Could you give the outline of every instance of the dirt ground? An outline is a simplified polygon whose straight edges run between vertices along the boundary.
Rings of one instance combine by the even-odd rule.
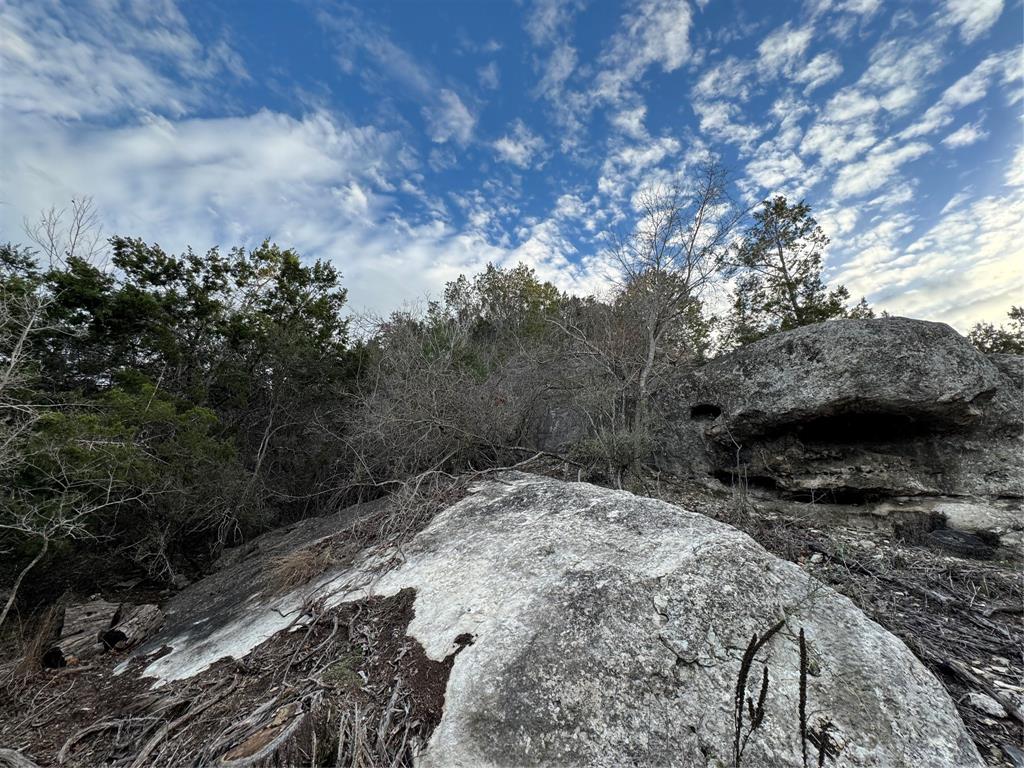
[[[274,637],[240,661],[223,660],[195,678],[149,689],[153,681],[141,678],[136,669],[117,676],[112,672],[124,656],[108,653],[91,664],[54,670],[41,670],[7,679],[0,707],[0,743],[32,757],[40,766],[154,766],[263,764],[408,766],[429,738],[443,711],[445,687],[455,655],[439,663],[426,658],[419,643],[405,635],[412,616],[413,590],[406,590],[391,598],[373,598],[322,611],[311,605],[312,623]]]

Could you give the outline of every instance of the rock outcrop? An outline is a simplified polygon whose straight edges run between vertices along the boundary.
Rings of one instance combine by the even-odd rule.
[[[833,766],[974,766],[981,762],[948,694],[902,643],[869,619],[846,598],[769,553],[736,529],[666,503],[589,485],[516,474],[478,485],[468,497],[443,511],[402,550],[402,563],[382,573],[368,566],[382,562],[378,552],[355,570],[329,575],[272,602],[253,594],[245,613],[164,634],[154,644],[172,649],[147,667],[144,673],[169,680],[196,673],[224,656],[242,657],[264,638],[292,626],[312,593],[328,604],[415,591],[414,614],[407,631],[431,660],[451,663],[442,717],[419,763],[424,766],[623,765],[733,766],[739,749],[743,766],[800,766],[804,747],[815,761],[821,744]],[[806,719],[801,727],[801,678],[806,686]],[[800,634],[807,642],[801,665]]]
[[[711,406],[721,413],[718,425],[738,439],[766,435],[788,427],[808,425],[820,420],[845,416],[891,418],[912,428],[918,424],[929,428],[970,424],[981,416],[984,403],[993,397],[1000,383],[1000,369],[947,325],[898,317],[873,320],[836,320],[777,334],[712,360],[697,373],[693,393],[700,401],[691,407]]]
[[[999,499],[992,512],[1011,528],[1024,529],[1024,518],[1017,503],[1018,526],[1005,519],[1003,501],[1024,498],[1024,357],[982,354],[947,325],[901,318],[838,320],[781,333],[722,356],[682,378],[663,403],[674,435],[669,450],[658,461],[675,474],[715,475],[729,483],[739,479],[774,491],[786,498],[817,503],[873,503],[908,497],[970,499],[976,507]]]

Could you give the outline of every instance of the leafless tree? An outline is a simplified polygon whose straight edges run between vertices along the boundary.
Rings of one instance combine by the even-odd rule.
[[[701,168],[688,186],[656,187],[641,191],[637,198],[640,219],[628,235],[614,237],[611,253],[622,274],[621,299],[628,304],[642,333],[639,364],[636,374],[636,401],[633,427],[641,431],[646,425],[653,380],[667,344],[714,277],[744,214],[728,193],[728,173],[719,165],[709,164]]]
[[[0,284],[0,477],[10,477],[22,467],[34,464],[47,449],[29,450],[26,439],[42,413],[42,406],[30,397],[33,375],[29,364],[33,339],[47,329],[47,309],[54,299],[38,286]],[[33,559],[23,567],[10,590],[0,616],[0,627],[4,623],[25,577],[45,556],[53,543],[63,539],[75,539],[87,536],[86,520],[100,509],[123,500],[116,495],[113,478],[107,486],[104,500],[87,502],[77,486],[79,479],[63,469],[58,457],[47,464],[51,476],[57,466],[55,479],[66,491],[54,506],[44,509],[17,497],[15,493],[0,495],[0,530],[40,543]],[[26,232],[52,266],[60,266],[72,257],[93,258],[100,252],[100,235],[98,215],[90,198],[72,201],[70,212],[53,208],[43,212],[35,224],[26,223]]]
[[[6,286],[0,285],[0,476],[6,473],[19,459],[19,442],[38,418],[38,408],[17,395],[32,379],[26,362],[32,337],[42,331],[46,300],[35,294],[25,294],[9,290]]]
[[[731,245],[745,211],[730,197],[728,175],[720,165],[705,165],[685,185],[661,186],[641,190],[635,200],[639,216],[627,233],[609,233],[611,260],[617,271],[616,292],[609,302],[584,303],[576,314],[554,319],[572,343],[572,364],[565,369],[580,380],[569,388],[587,401],[580,406],[590,419],[592,435],[602,444],[602,451],[620,467],[635,461],[649,447],[651,401],[672,363],[694,352],[688,349],[687,327],[699,314],[702,295],[718,273],[719,264]]]
[[[43,211],[35,222],[25,219],[24,228],[27,236],[38,248],[50,267],[63,265],[70,258],[93,260],[101,254],[103,249],[102,229],[98,210],[92,198],[85,196],[71,201],[70,209],[53,207]]]

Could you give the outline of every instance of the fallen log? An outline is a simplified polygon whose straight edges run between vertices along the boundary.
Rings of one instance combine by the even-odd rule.
[[[110,629],[102,634],[102,642],[107,649],[123,650],[139,644],[153,633],[162,625],[164,618],[162,611],[155,605],[149,604],[144,604],[126,608],[123,612],[122,618]]]
[[[102,640],[104,633],[112,627],[118,618],[121,608],[119,604],[98,600],[82,604],[66,607],[64,614],[64,619],[60,637],[56,645],[48,650],[43,657],[44,665],[48,667],[61,667],[71,663],[86,660],[102,653],[106,650]]]
[[[986,680],[969,669],[966,664],[957,660],[939,661],[939,666],[959,679],[968,686],[973,686],[981,689],[1001,705],[1015,720],[1024,725],[1024,712],[1018,704]]]

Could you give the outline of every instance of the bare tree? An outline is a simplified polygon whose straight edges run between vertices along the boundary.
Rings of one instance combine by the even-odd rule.
[[[34,293],[27,294],[10,290],[7,286],[0,285],[0,476],[4,475],[20,457],[19,441],[27,432],[38,417],[38,409],[33,405],[17,395],[31,380],[27,360],[32,337],[43,329],[46,300]]]
[[[36,222],[24,221],[24,228],[27,236],[39,249],[51,267],[63,265],[70,258],[93,260],[103,251],[102,229],[98,211],[92,198],[85,196],[71,201],[70,209],[53,207],[43,211]]]
[[[708,165],[700,168],[687,185],[660,186],[641,190],[635,200],[639,215],[628,233],[610,233],[610,256],[618,272],[616,292],[610,302],[583,304],[575,315],[554,319],[572,342],[572,363],[565,371],[581,380],[572,387],[581,410],[590,418],[592,434],[618,474],[649,448],[651,401],[673,361],[692,355],[689,328],[700,317],[701,297],[714,278],[746,212],[730,198],[728,173],[719,165]]]
[[[42,407],[30,394],[33,377],[30,360],[33,338],[47,330],[47,310],[54,300],[34,279],[3,281],[0,285],[0,478],[10,479],[22,468],[33,464],[40,456],[29,449],[28,438],[42,411]],[[57,479],[66,491],[52,507],[43,508],[13,491],[0,495],[0,531],[39,542],[39,549],[31,560],[21,569],[10,590],[0,615],[0,627],[4,623],[25,577],[45,556],[57,540],[87,537],[86,520],[100,509],[120,502],[111,479],[103,501],[87,503],[77,487],[77,478],[62,469]],[[26,233],[39,247],[51,266],[62,266],[70,257],[94,258],[100,251],[99,219],[91,198],[72,201],[70,212],[53,208],[43,212],[35,224],[25,223]],[[18,255],[13,249],[10,253],[17,261]]]
[[[669,340],[690,313],[713,278],[743,216],[743,210],[732,201],[728,189],[728,173],[720,166],[711,164],[701,168],[689,186],[656,187],[641,191],[637,198],[640,219],[628,235],[614,237],[611,253],[622,274],[621,298],[631,308],[641,332],[638,367],[636,371],[636,400],[633,426],[637,431],[645,429],[653,381]]]

